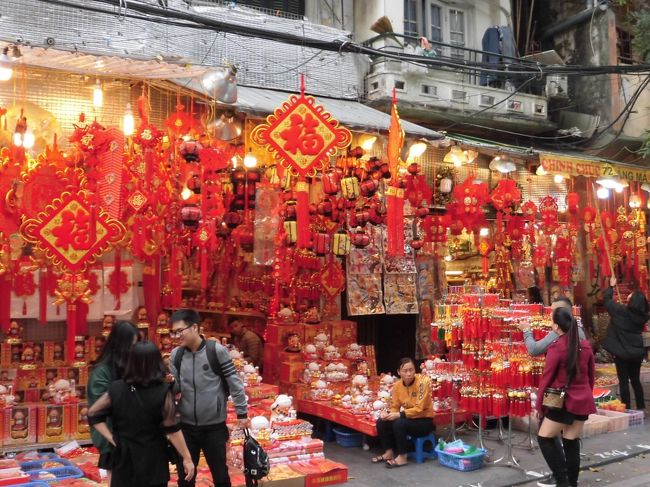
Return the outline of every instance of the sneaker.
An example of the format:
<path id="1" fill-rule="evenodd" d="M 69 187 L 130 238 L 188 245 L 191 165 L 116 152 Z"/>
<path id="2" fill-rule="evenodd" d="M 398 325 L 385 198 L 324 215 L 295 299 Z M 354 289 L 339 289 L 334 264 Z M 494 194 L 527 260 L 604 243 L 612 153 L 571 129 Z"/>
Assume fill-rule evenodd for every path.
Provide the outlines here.
<path id="1" fill-rule="evenodd" d="M 553 478 L 551 478 L 551 479 L 539 481 L 537 482 L 537 486 L 540 487 L 556 487 L 557 484 Z"/>

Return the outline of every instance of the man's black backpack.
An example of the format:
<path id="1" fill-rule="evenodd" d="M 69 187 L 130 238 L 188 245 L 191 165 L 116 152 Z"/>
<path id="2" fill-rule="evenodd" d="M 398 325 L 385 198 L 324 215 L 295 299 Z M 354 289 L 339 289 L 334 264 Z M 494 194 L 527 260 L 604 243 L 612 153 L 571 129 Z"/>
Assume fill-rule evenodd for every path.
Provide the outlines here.
<path id="1" fill-rule="evenodd" d="M 244 471 L 247 487 L 253 487 L 258 485 L 258 481 L 268 475 L 270 469 L 270 465 L 268 455 L 255 438 L 250 435 L 247 428 L 244 432 L 245 437 L 243 447 L 243 457 Z"/>
<path id="2" fill-rule="evenodd" d="M 216 342 L 213 340 L 206 340 L 206 353 L 209 364 L 214 374 L 220 377 L 226 398 L 230 395 L 228 382 L 225 377 L 217 356 L 216 347 Z M 179 348 L 173 358 L 173 363 L 178 375 L 179 384 L 180 384 L 181 366 L 184 350 L 183 348 Z"/>

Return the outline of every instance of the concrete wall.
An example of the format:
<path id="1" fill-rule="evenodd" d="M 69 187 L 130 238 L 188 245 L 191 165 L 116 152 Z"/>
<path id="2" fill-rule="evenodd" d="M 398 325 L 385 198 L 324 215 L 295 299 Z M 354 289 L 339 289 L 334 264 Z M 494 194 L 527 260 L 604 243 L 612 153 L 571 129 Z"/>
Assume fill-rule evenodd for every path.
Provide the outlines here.
<path id="1" fill-rule="evenodd" d="M 307 0 L 305 3 L 305 15 L 310 22 L 352 32 L 354 29 L 354 0 Z"/>

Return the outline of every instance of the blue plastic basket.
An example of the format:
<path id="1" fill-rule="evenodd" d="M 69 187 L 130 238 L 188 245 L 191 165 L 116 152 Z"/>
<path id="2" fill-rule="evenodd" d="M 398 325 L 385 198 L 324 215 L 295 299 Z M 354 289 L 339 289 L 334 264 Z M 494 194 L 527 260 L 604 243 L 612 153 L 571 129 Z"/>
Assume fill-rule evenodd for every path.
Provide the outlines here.
<path id="1" fill-rule="evenodd" d="M 55 482 L 60 481 L 65 479 L 76 478 L 80 478 L 84 476 L 83 472 L 79 469 L 75 467 L 71 466 L 67 466 L 63 467 L 58 467 L 46 469 L 33 470 L 28 472 L 32 479 L 37 480 L 41 482 Z M 49 479 L 39 479 L 39 472 L 46 472 L 50 474 L 54 475 L 55 478 Z"/>
<path id="2" fill-rule="evenodd" d="M 484 458 L 487 452 L 486 450 L 482 449 L 471 455 L 459 455 L 446 452 L 440 448 L 440 445 L 437 445 L 435 450 L 438 455 L 439 464 L 460 471 L 471 471 L 480 469 L 483 465 Z"/>
<path id="3" fill-rule="evenodd" d="M 49 457 L 51 458 L 36 461 L 32 461 L 24 462 L 20 463 L 20 467 L 23 471 L 28 472 L 34 470 L 44 470 L 44 465 L 47 463 L 57 463 L 60 465 L 55 467 L 53 465 L 47 468 L 58 468 L 70 466 L 74 466 L 69 460 L 63 459 L 59 457 Z"/>
<path id="4" fill-rule="evenodd" d="M 344 447 L 358 447 L 362 446 L 363 440 L 363 434 L 347 428 L 339 427 L 334 427 L 333 431 L 336 437 L 336 442 L 340 445 Z"/>
<path id="5" fill-rule="evenodd" d="M 40 481 L 34 481 L 36 482 L 32 482 L 17 484 L 12 484 L 5 487 L 51 487 L 49 486 L 51 485 L 46 482 Z"/>

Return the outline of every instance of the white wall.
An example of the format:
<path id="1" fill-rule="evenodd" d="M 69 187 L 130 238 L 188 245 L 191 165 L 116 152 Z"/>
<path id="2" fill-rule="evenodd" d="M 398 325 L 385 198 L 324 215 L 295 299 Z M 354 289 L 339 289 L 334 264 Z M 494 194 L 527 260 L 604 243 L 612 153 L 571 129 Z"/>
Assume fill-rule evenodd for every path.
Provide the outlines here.
<path id="1" fill-rule="evenodd" d="M 305 3 L 305 15 L 310 22 L 352 32 L 354 29 L 354 0 L 307 0 Z"/>

